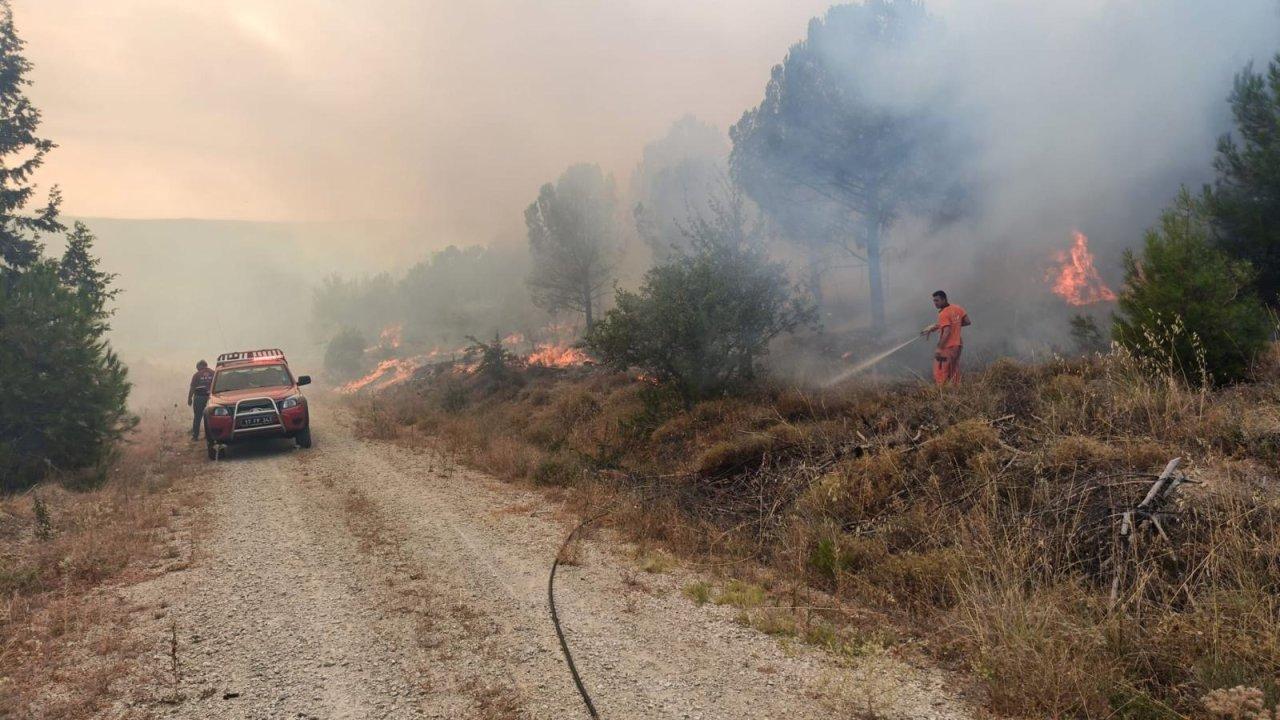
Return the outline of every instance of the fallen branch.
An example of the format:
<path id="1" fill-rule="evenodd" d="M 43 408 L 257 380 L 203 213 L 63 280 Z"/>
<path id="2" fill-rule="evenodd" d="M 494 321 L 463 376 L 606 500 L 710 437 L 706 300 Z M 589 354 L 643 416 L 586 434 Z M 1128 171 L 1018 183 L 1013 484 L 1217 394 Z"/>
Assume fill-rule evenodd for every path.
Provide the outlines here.
<path id="1" fill-rule="evenodd" d="M 1122 512 L 1119 533 L 1119 541 L 1114 548 L 1122 548 L 1127 551 L 1132 549 L 1134 535 L 1142 525 L 1149 524 L 1154 527 L 1158 535 L 1171 545 L 1171 549 L 1173 544 L 1160 519 L 1161 510 L 1172 497 L 1177 488 L 1182 484 L 1188 481 L 1183 475 L 1174 475 L 1182 459 L 1175 456 L 1167 465 L 1148 490 L 1142 501 L 1136 507 Z M 1113 549 L 1112 559 L 1114 571 L 1110 592 L 1110 604 L 1114 607 L 1119 597 L 1119 591 L 1125 568 L 1120 551 Z"/>

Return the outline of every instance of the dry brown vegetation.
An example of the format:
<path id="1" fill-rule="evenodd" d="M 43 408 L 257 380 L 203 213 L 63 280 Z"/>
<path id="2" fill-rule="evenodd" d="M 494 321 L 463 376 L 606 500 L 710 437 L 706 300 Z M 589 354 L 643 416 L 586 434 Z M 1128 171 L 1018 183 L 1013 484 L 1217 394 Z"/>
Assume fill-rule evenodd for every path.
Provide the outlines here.
<path id="1" fill-rule="evenodd" d="M 134 661 L 147 649 L 123 627 L 130 610 L 99 590 L 105 584 L 140 580 L 155 572 L 181 568 L 190 558 L 190 547 L 181 547 L 169 529 L 198 499 L 191 492 L 174 490 L 174 480 L 181 474 L 186 454 L 179 432 L 162 432 L 163 418 L 147 418 L 133 441 L 125 445 L 100 485 L 85 487 L 82 479 L 68 478 L 46 482 L 24 493 L 0 499 L 0 679 L 0 717 L 73 719 L 94 716 L 120 698 L 119 682 L 136 668 Z"/>
<path id="2" fill-rule="evenodd" d="M 691 597 L 745 606 L 731 576 L 757 583 L 795 609 L 790 620 L 770 611 L 760 624 L 847 652 L 900 637 L 921 638 L 938 658 L 969 667 L 987 688 L 990 706 L 1000 712 L 1038 716 L 1172 718 L 1204 715 L 1203 695 L 1239 685 L 1258 689 L 1264 705 L 1274 705 L 1280 661 L 1280 510 L 1276 475 L 1280 465 L 1280 374 L 1272 364 L 1251 384 L 1204 392 L 1120 355 L 1031 365 L 1002 361 L 971 375 L 963 386 L 941 390 L 916 383 L 865 385 L 818 393 L 779 389 L 682 408 L 645 383 L 613 374 L 537 377 L 509 391 L 474 391 L 461 408 L 456 390 L 428 384 L 365 405 L 380 434 L 443 441 L 495 475 L 570 488 L 597 505 L 612 497 L 611 522 L 635 539 L 726 570 L 722 589 L 698 588 Z M 1194 483 L 1181 486 L 1166 526 L 1168 541 L 1146 527 L 1128 547 L 1118 541 L 1119 514 L 1137 505 L 1161 468 L 1176 455 Z"/>

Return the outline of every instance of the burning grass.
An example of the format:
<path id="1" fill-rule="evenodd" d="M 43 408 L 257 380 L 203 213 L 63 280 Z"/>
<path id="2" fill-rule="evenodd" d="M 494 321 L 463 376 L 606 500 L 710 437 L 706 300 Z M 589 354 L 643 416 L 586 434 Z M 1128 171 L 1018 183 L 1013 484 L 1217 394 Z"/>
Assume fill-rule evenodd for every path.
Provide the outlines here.
<path id="1" fill-rule="evenodd" d="M 1276 489 L 1280 440 L 1280 371 L 1261 369 L 1256 383 L 1211 391 L 1193 389 L 1173 377 L 1153 376 L 1125 356 L 1029 365 L 1001 361 L 973 375 L 964 386 L 942 390 L 913 383 L 804 393 L 786 389 L 706 402 L 686 410 L 651 386 L 620 375 L 540 376 L 505 391 L 471 392 L 464 410 L 442 410 L 443 389 L 429 383 L 374 404 L 499 475 L 622 498 L 611 520 L 638 541 L 736 570 L 772 594 L 791 595 L 797 608 L 824 597 L 875 614 L 869 624 L 922 639 L 940 658 L 967 666 L 986 687 L 993 710 L 1037 716 L 1175 718 L 1202 714 L 1201 696 L 1240 685 L 1257 688 L 1273 704 L 1280 660 L 1280 503 Z M 1141 501 L 1155 474 L 1175 455 L 1199 484 L 1181 486 L 1166 540 L 1152 531 L 1126 547 L 1118 542 L 1118 516 Z M 845 623 L 852 611 L 812 620 L 805 610 L 800 624 L 770 614 L 767 624 L 809 636 L 814 623 Z"/>
<path id="2" fill-rule="evenodd" d="M 140 579 L 152 570 L 170 566 L 184 554 L 184 548 L 176 546 L 168 527 L 194 497 L 172 492 L 172 482 L 180 473 L 183 455 L 179 432 L 162 432 L 163 419 L 149 417 L 100 485 L 86 489 L 73 478 L 46 482 L 22 494 L 0 499 L 0 596 L 4 605 L 0 620 L 0 717 L 75 719 L 97 715 L 120 696 L 117 683 L 134 669 L 135 659 L 145 650 L 121 628 L 126 610 L 95 590 L 106 583 Z"/>

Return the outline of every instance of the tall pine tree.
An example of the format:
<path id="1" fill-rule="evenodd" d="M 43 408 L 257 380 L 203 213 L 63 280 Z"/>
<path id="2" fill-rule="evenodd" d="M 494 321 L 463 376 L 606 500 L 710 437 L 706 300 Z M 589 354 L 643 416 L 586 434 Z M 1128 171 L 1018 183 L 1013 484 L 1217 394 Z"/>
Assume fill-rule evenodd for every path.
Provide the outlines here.
<path id="1" fill-rule="evenodd" d="M 58 220 L 59 194 L 53 189 L 46 203 L 28 212 L 37 189 L 30 179 L 54 144 L 38 136 L 40 114 L 25 95 L 30 64 L 22 55 L 23 43 L 16 35 L 9 1 L 0 0 L 0 490 L 15 490 L 40 481 L 49 475 L 105 467 L 117 444 L 138 422 L 126 409 L 130 387 L 126 369 L 107 342 L 109 303 L 117 291 L 110 286 L 114 276 L 99 269 L 99 260 L 92 254 L 93 234 L 80 222 L 67 237 L 67 248 L 59 262 L 45 256 L 38 236 L 65 230 Z"/>
<path id="2" fill-rule="evenodd" d="M 61 195 L 56 187 L 50 192 L 45 204 L 29 214 L 26 210 L 35 197 L 37 188 L 31 181 L 33 173 L 42 165 L 47 154 L 56 145 L 38 134 L 41 115 L 26 96 L 25 89 L 31 82 L 26 76 L 32 66 L 23 54 L 25 43 L 17 36 L 9 0 L 0 0 L 0 273 L 28 268 L 40 260 L 41 250 L 38 233 L 62 232 L 65 228 L 57 221 Z"/>
<path id="3" fill-rule="evenodd" d="M 541 188 L 538 197 L 525 211 L 525 216 L 533 268 L 527 281 L 534 305 L 552 313 L 565 310 L 583 313 L 588 332 L 594 324 L 605 289 L 613 278 L 614 263 L 618 255 L 617 200 L 612 177 L 606 177 L 598 165 L 579 164 L 569 167 L 554 184 L 548 183 Z"/>
<path id="4" fill-rule="evenodd" d="M 823 17 L 811 20 L 806 39 L 792 46 L 781 64 L 774 67 L 761 104 L 747 111 L 729 131 L 733 146 L 729 164 L 733 180 L 810 255 L 813 292 L 818 293 L 822 268 L 848 261 L 867 266 L 872 326 L 883 328 L 885 304 L 881 267 L 884 241 L 895 219 L 908 212 L 941 224 L 963 211 L 967 190 L 958 169 L 966 167 L 965 148 L 949 119 L 950 88 L 935 77 L 937 88 L 910 103 L 890 102 L 884 90 L 885 78 L 902 74 L 902 65 L 914 62 L 913 54 L 933 44 L 940 27 L 918 0 L 865 0 L 831 7 Z"/>
<path id="5" fill-rule="evenodd" d="M 1254 71 L 1250 64 L 1236 78 L 1230 101 L 1236 125 L 1236 137 L 1229 135 L 1220 138 L 1215 163 L 1217 182 L 1207 194 L 1207 207 L 1212 219 L 1215 239 L 1219 247 L 1236 258 L 1248 261 L 1257 272 L 1256 287 L 1262 299 L 1273 307 L 1280 306 L 1280 54 L 1270 64 L 1265 74 Z"/>

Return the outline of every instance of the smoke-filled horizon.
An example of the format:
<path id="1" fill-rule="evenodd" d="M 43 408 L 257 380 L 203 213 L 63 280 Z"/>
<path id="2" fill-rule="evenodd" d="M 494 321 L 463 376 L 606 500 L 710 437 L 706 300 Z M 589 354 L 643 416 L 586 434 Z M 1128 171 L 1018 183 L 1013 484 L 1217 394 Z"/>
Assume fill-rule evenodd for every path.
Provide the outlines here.
<path id="1" fill-rule="evenodd" d="M 688 112 L 723 131 L 761 97 L 768 72 L 827 2 L 414 3 L 398 0 L 361 3 L 223 0 L 194 5 L 173 0 L 15 0 L 15 10 L 34 65 L 32 96 L 44 112 L 46 133 L 61 143 L 44 175 L 63 186 L 71 214 L 120 218 L 194 218 L 297 221 L 403 219 L 419 222 L 447 242 L 482 242 L 519 227 L 520 212 L 540 186 L 573 162 L 596 162 L 624 181 L 646 144 Z M 946 26 L 942 45 L 915 52 L 911 64 L 883 67 L 884 97 L 905 100 L 936 88 L 918 78 L 945 62 L 964 106 L 980 113 L 996 112 L 979 129 L 994 151 L 976 171 L 997 182 L 1012 175 L 1036 175 L 1043 193 L 1073 195 L 1083 177 L 1129 191 L 1162 165 L 1203 166 L 1215 135 L 1225 127 L 1225 81 L 1247 61 L 1266 61 L 1278 33 L 1276 3 L 1266 0 L 1219 3 L 953 1 L 927 3 Z M 1022 209 L 1027 197 L 1015 194 L 997 201 Z M 1083 208 L 1061 202 L 1063 216 L 1079 217 Z"/>
<path id="2" fill-rule="evenodd" d="M 425 229 L 424 245 L 482 242 L 522 229 L 522 211 L 543 184 L 574 162 L 596 162 L 621 179 L 630 173 L 643 145 L 688 111 L 724 129 L 755 99 L 769 68 L 826 3 L 820 0 L 777 2 L 759 0 L 550 2 L 475 0 L 455 2 L 292 0 L 212 0 L 193 4 L 184 0 L 14 0 L 16 19 L 34 65 L 32 97 L 44 113 L 45 132 L 59 143 L 42 176 L 63 186 L 69 212 L 81 216 L 160 219 L 191 218 L 285 221 L 401 220 Z"/>
<path id="3" fill-rule="evenodd" d="M 623 231 L 659 249 L 674 219 L 649 212 L 646 228 L 634 228 L 633 205 L 664 172 L 705 178 L 716 163 L 684 164 L 671 153 L 728 151 L 728 127 L 761 101 L 772 68 L 827 10 L 828 2 L 497 2 L 441 3 L 217 0 L 196 6 L 174 0 L 13 0 L 34 68 L 31 95 L 45 115 L 44 133 L 59 143 L 39 180 L 63 186 L 68 214 L 95 217 L 252 219 L 333 226 L 325 232 L 289 231 L 289 243 L 274 242 L 275 262 L 296 278 L 294 300 L 329 273 L 398 272 L 446 245 L 524 244 L 524 209 L 571 164 L 596 163 L 618 183 Z M 839 47 L 827 61 L 841 67 L 872 103 L 899 110 L 929 109 L 962 151 L 931 160 L 966 182 L 970 201 L 964 215 L 940 228 L 904 212 L 887 233 L 885 279 L 889 324 L 900 329 L 928 317 L 928 292 L 944 287 L 969 307 L 992 352 L 1040 350 L 1064 337 L 1066 305 L 1049 293 L 1045 268 L 1082 233 L 1088 235 L 1103 282 L 1118 285 L 1120 252 L 1136 245 L 1180 186 L 1211 182 L 1215 140 L 1232 126 L 1227 100 L 1233 76 L 1249 63 L 1264 64 L 1278 48 L 1280 11 L 1275 0 L 1244 0 L 1219 7 L 1194 0 L 1054 2 L 936 0 L 925 7 L 940 22 L 923 40 L 884 54 Z M 152 253 L 119 252 L 127 226 L 116 224 L 100 250 L 125 292 L 151 287 Z M 835 328 L 865 324 L 866 271 L 833 275 L 827 297 L 842 314 L 827 318 Z M 262 252 L 237 252 L 233 242 L 219 256 L 220 283 L 256 276 Z M 136 304 L 115 324 L 143 336 L 149 310 Z M 224 226 L 199 231 L 215 257 Z M 191 270 L 192 305 L 208 290 Z M 638 271 L 634 252 L 623 269 L 632 280 Z M 359 246 L 358 263 L 339 259 Z M 154 260 L 164 266 L 162 236 Z M 188 282 L 169 276 L 165 288 Z"/>

